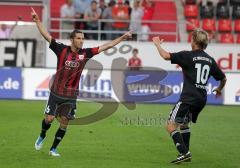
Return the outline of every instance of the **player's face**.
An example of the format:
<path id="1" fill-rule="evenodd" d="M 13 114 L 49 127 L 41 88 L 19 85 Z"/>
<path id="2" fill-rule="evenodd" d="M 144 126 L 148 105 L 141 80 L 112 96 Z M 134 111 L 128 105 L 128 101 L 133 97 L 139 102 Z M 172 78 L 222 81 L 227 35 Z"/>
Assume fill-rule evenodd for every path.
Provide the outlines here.
<path id="1" fill-rule="evenodd" d="M 73 48 L 74 46 L 77 50 L 78 49 L 82 48 L 84 40 L 84 34 L 82 33 L 76 33 L 74 39 L 73 37 L 72 42 Z"/>

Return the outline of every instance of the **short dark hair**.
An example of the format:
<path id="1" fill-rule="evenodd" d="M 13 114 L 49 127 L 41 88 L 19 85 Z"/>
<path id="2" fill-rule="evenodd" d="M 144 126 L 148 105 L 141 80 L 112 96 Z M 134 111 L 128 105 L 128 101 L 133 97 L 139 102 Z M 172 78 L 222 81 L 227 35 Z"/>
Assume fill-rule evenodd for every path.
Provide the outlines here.
<path id="1" fill-rule="evenodd" d="M 84 34 L 83 33 L 81 30 L 77 29 L 76 29 L 72 31 L 70 35 L 70 39 L 73 39 L 76 35 L 78 33 Z"/>
<path id="2" fill-rule="evenodd" d="M 137 52 L 138 54 L 138 50 L 139 49 L 135 48 L 134 47 L 133 52 Z"/>
<path id="3" fill-rule="evenodd" d="M 91 3 L 92 5 L 93 3 L 97 4 L 97 1 L 96 0 L 92 0 Z"/>
<path id="4" fill-rule="evenodd" d="M 130 5 L 130 4 L 129 0 L 125 0 L 124 4 L 129 5 Z"/>
<path id="5" fill-rule="evenodd" d="M 111 0 L 108 4 L 109 7 L 111 7 L 115 5 L 117 3 L 113 0 Z"/>

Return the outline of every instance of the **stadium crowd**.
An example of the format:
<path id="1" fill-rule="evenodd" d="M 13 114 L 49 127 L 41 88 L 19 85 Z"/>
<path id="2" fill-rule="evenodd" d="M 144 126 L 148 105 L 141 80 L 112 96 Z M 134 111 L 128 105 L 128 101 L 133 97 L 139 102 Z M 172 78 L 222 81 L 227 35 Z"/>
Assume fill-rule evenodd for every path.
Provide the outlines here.
<path id="1" fill-rule="evenodd" d="M 148 40 L 148 36 L 145 35 L 141 36 L 137 35 L 137 32 L 144 32 L 146 33 L 150 31 L 149 25 L 141 21 L 147 20 L 151 20 L 153 13 L 153 2 L 150 0 L 134 0 L 132 5 L 129 0 L 111 0 L 107 3 L 103 0 L 95 1 L 97 0 L 66 0 L 65 4 L 62 5 L 60 9 L 61 18 L 74 19 L 81 19 L 75 22 L 63 20 L 61 24 L 61 29 L 70 29 L 95 30 L 99 30 L 98 19 L 107 19 L 110 21 L 103 22 L 100 27 L 102 31 L 103 30 L 111 31 L 114 30 L 120 31 L 131 30 L 135 33 L 133 37 L 134 40 Z M 120 34 L 114 34 L 103 34 L 101 39 L 110 40 L 115 38 Z M 87 33 L 85 39 L 97 39 L 97 33 Z M 62 38 L 67 38 L 69 34 L 65 32 L 62 33 Z"/>

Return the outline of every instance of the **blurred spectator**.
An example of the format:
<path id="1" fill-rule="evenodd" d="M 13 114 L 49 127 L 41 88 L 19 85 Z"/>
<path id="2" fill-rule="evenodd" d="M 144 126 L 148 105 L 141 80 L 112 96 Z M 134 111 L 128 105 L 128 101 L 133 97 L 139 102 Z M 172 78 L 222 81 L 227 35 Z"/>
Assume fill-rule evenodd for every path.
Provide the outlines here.
<path id="1" fill-rule="evenodd" d="M 136 32 L 137 33 L 141 32 L 141 26 L 142 28 L 141 23 L 143 22 L 141 22 L 143 15 L 143 9 L 140 3 L 140 0 L 134 0 L 134 2 L 131 14 L 130 26 L 130 30 L 134 32 L 132 39 L 134 40 L 141 39 L 138 37 L 142 36 L 134 33 Z"/>
<path id="2" fill-rule="evenodd" d="M 219 1 L 222 1 L 220 0 L 181 0 L 181 1 L 183 5 L 188 4 L 194 4 L 203 6 L 210 5 L 216 6 Z"/>
<path id="3" fill-rule="evenodd" d="M 213 6 L 217 6 L 217 2 L 218 4 L 219 0 L 200 0 L 198 1 L 202 6 L 206 6 L 209 5 L 207 6 L 212 5 Z"/>
<path id="4" fill-rule="evenodd" d="M 118 4 L 113 7 L 112 14 L 113 18 L 115 21 L 115 23 L 113 23 L 113 28 L 118 31 L 126 31 L 128 28 L 128 24 L 129 26 L 128 22 L 120 22 L 116 20 L 129 21 L 129 17 L 128 8 L 124 5 L 122 0 L 118 0 Z M 115 34 L 113 35 L 114 37 L 112 38 L 115 38 L 119 36 L 119 34 Z"/>
<path id="5" fill-rule="evenodd" d="M 101 9 L 97 6 L 97 2 L 94 0 L 91 3 L 91 7 L 87 9 L 86 10 L 84 15 L 84 19 L 87 21 L 87 30 L 98 30 L 98 19 L 100 19 L 101 11 Z M 93 39 L 97 40 L 98 38 L 98 37 L 97 33 L 89 33 L 91 34 L 87 34 L 87 36 L 89 39 Z"/>
<path id="6" fill-rule="evenodd" d="M 100 18 L 103 19 L 103 17 L 102 16 L 104 11 L 106 10 L 107 6 L 105 4 L 105 0 L 99 0 L 99 7 L 101 10 Z M 101 39 L 104 40 L 106 39 L 106 35 L 105 34 L 101 34 Z M 104 30 L 104 27 L 105 23 L 103 22 L 101 22 L 101 30 Z"/>
<path id="7" fill-rule="evenodd" d="M 68 19 L 73 19 L 75 14 L 75 12 L 72 0 L 66 0 L 66 3 L 62 5 L 60 10 L 61 10 L 60 12 L 61 18 Z M 71 30 L 72 32 L 73 26 L 73 21 L 62 21 L 61 24 L 61 29 L 66 30 Z M 67 32 L 68 33 L 63 33 L 61 34 L 61 38 L 65 39 L 69 38 L 70 32 L 69 33 Z"/>
<path id="8" fill-rule="evenodd" d="M 128 68 L 129 66 L 130 70 L 139 70 L 142 66 L 142 62 L 140 58 L 138 56 L 138 49 L 134 48 L 136 49 L 133 49 L 133 56 L 129 59 L 128 64 Z"/>
<path id="9" fill-rule="evenodd" d="M 102 15 L 102 19 L 113 19 L 112 14 L 112 8 L 114 7 L 115 3 L 115 1 L 113 0 L 111 0 L 108 5 L 108 6 L 104 11 Z M 104 25 L 104 30 L 108 30 L 112 31 L 113 29 L 113 25 L 112 27 L 113 23 L 111 22 L 106 22 Z M 105 38 L 106 36 L 106 40 L 111 40 L 113 39 L 112 34 L 113 33 L 106 33 Z"/>
<path id="10" fill-rule="evenodd" d="M 143 33 L 140 39 L 140 40 L 145 41 L 147 41 L 149 37 L 148 33 L 151 31 L 150 28 L 150 23 L 146 22 L 150 20 L 151 20 L 153 16 L 154 10 L 153 2 L 149 0 L 143 0 L 145 1 L 141 1 L 143 8 L 144 12 L 143 13 L 142 22 L 143 20 L 142 27 L 142 33 Z"/>
<path id="11" fill-rule="evenodd" d="M 124 4 L 128 9 L 129 16 L 131 16 L 132 9 L 130 4 L 129 0 L 125 0 Z"/>
<path id="12" fill-rule="evenodd" d="M 0 39 L 6 39 L 10 38 L 11 33 L 14 28 L 16 25 L 16 24 L 12 26 L 12 25 L 1 24 L 0 27 Z"/>
<path id="13" fill-rule="evenodd" d="M 105 3 L 105 0 L 99 0 L 99 7 L 101 10 L 101 14 L 100 16 L 101 18 L 104 11 L 107 7 Z"/>
<path id="14" fill-rule="evenodd" d="M 226 4 L 222 2 L 219 1 L 218 5 L 217 6 L 216 13 L 217 19 L 229 19 L 230 17 L 230 7 Z"/>
<path id="15" fill-rule="evenodd" d="M 201 19 L 208 18 L 213 18 L 214 16 L 214 9 L 213 2 L 211 1 L 207 1 L 207 0 L 204 2 L 203 0 L 202 3 L 200 5 L 200 13 Z"/>
<path id="16" fill-rule="evenodd" d="M 75 11 L 75 18 L 78 19 L 82 19 L 84 18 L 84 14 L 86 9 L 90 8 L 92 0 L 73 0 L 73 3 Z M 75 23 L 75 29 L 85 29 L 86 27 L 86 22 L 82 21 L 78 21 L 76 22 Z"/>

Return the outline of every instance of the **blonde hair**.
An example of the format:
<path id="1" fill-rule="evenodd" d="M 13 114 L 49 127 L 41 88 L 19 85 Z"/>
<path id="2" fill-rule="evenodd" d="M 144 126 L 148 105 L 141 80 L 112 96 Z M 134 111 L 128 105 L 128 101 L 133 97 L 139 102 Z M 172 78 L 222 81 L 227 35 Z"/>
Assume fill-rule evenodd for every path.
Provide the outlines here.
<path id="1" fill-rule="evenodd" d="M 208 44 L 208 33 L 205 31 L 201 29 L 195 29 L 192 34 L 192 39 L 193 41 L 198 47 L 202 49 L 206 49 Z"/>

